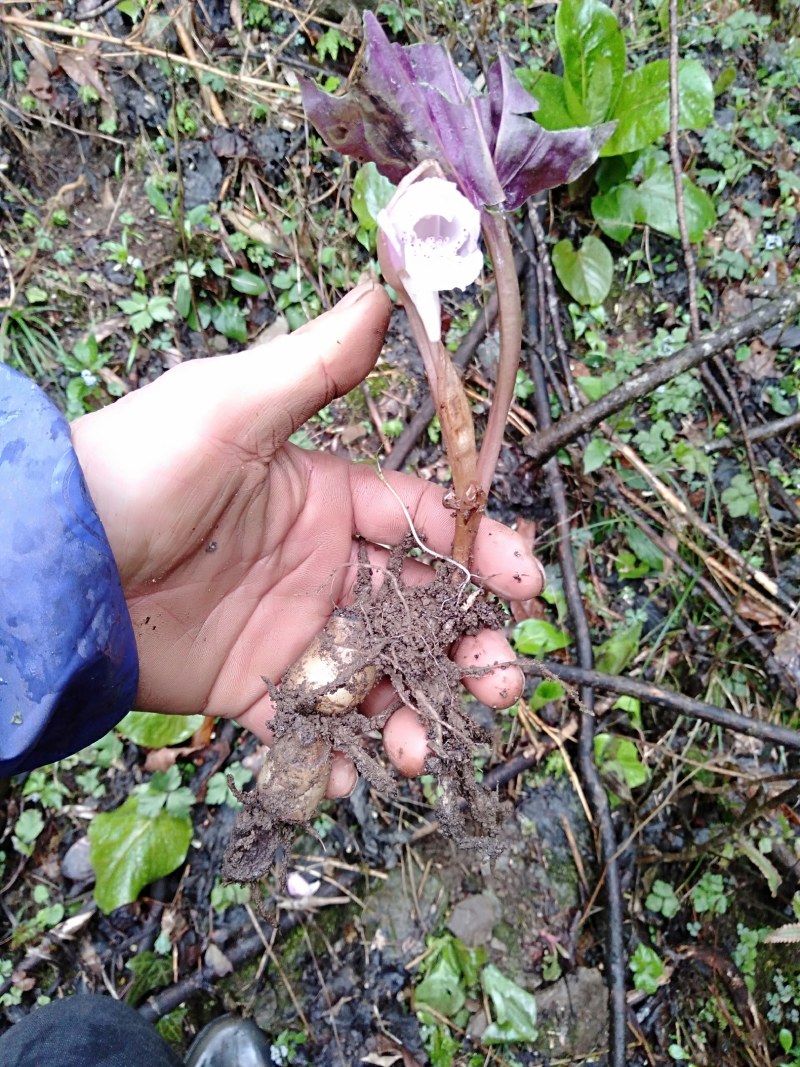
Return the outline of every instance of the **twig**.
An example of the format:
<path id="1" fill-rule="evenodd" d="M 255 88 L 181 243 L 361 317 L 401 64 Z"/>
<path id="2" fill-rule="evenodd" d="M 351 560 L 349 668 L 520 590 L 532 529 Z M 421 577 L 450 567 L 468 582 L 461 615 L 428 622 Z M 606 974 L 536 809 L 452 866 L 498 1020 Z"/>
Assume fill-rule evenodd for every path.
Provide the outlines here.
<path id="1" fill-rule="evenodd" d="M 617 844 L 607 796 L 594 761 L 594 693 L 591 686 L 583 685 L 581 691 L 580 728 L 578 746 L 578 762 L 586 796 L 592 809 L 599 837 L 599 849 L 604 868 L 607 921 L 605 961 L 608 978 L 609 1017 L 609 1062 L 612 1067 L 625 1067 L 627 1030 L 625 988 L 625 953 L 623 939 L 623 903 L 620 876 L 616 858 Z M 559 542 L 559 552 L 564 590 L 576 637 L 581 666 L 590 670 L 593 664 L 591 638 L 580 591 L 576 566 L 571 543 L 569 517 L 564 484 L 557 459 L 552 457 L 545 466 L 549 494 L 555 511 Z M 541 272 L 530 266 L 527 272 L 527 299 L 530 341 L 539 333 L 541 340 L 540 353 L 532 346 L 532 375 L 536 388 L 534 396 L 538 426 L 543 430 L 550 425 L 549 402 L 543 364 L 546 334 L 545 322 L 538 321 L 538 294 L 541 289 Z"/>
<path id="2" fill-rule="evenodd" d="M 77 17 L 79 21 L 99 18 L 108 13 L 116 7 L 120 0 L 106 0 L 106 2 L 97 7 L 85 12 L 81 12 Z"/>
<path id="3" fill-rule="evenodd" d="M 768 722 L 763 722 L 714 705 L 708 704 L 645 682 L 622 676 L 614 676 L 549 660 L 541 662 L 520 657 L 519 664 L 524 672 L 547 678 L 551 674 L 571 684 L 587 685 L 622 695 L 630 696 L 640 700 L 732 731 L 800 751 L 800 731 Z"/>
<path id="4" fill-rule="evenodd" d="M 68 27 L 57 23 L 49 23 L 13 15 L 0 15 L 0 24 L 16 27 L 21 31 L 38 30 L 66 37 L 79 37 L 85 40 L 93 40 L 118 47 L 125 46 L 131 54 L 149 55 L 170 63 L 207 72 L 229 81 L 235 81 L 248 86 L 299 96 L 300 91 L 299 87 L 274 82 L 239 73 L 228 71 L 220 65 L 214 66 L 160 49 L 141 44 L 126 38 L 118 39 L 108 34 Z"/>
<path id="5" fill-rule="evenodd" d="M 674 181 L 676 210 L 683 254 L 687 275 L 687 293 L 689 306 L 692 342 L 700 340 L 700 323 L 697 296 L 697 280 L 695 260 L 686 222 L 682 166 L 678 142 L 679 100 L 678 65 L 678 0 L 669 0 L 669 16 L 670 156 Z M 756 493 L 763 529 L 765 534 L 773 571 L 777 575 L 779 571 L 778 558 L 770 526 L 768 509 L 769 499 L 758 468 L 737 391 L 721 358 L 715 356 L 713 363 L 728 392 L 744 442 L 747 459 Z M 703 376 L 707 378 L 710 374 L 709 367 L 703 367 Z"/>
<path id="6" fill-rule="evenodd" d="M 641 515 L 640 511 L 650 513 L 648 509 L 632 490 L 615 481 L 610 475 L 601 480 L 604 487 L 614 499 L 616 504 L 638 528 L 642 530 L 651 540 L 678 568 L 691 577 L 724 614 L 756 653 L 790 699 L 796 700 L 798 691 L 797 683 L 783 666 L 772 654 L 764 642 L 748 625 L 716 585 L 702 574 L 698 574 L 687 561 L 666 542 Z M 637 508 L 632 507 L 624 497 L 634 500 Z M 657 521 L 662 521 L 659 517 L 651 515 Z"/>
<path id="7" fill-rule="evenodd" d="M 217 125 L 228 128 L 229 123 L 216 94 L 210 86 L 202 81 L 198 67 L 198 59 L 191 32 L 191 10 L 182 6 L 176 13 L 173 22 L 179 42 L 186 56 L 195 66 L 195 72 L 201 96 Z"/>
<path id="8" fill-rule="evenodd" d="M 523 444 L 524 454 L 541 463 L 581 434 L 596 427 L 603 420 L 621 410 L 632 402 L 645 396 L 680 374 L 707 361 L 724 350 L 760 334 L 777 323 L 790 319 L 800 308 L 800 290 L 795 287 L 783 291 L 781 295 L 714 334 L 684 347 L 672 356 L 658 361 L 609 392 L 605 396 L 581 409 L 559 419 L 558 423 L 526 438 Z"/>
<path id="9" fill-rule="evenodd" d="M 773 420 L 762 424 L 746 427 L 750 440 L 755 443 L 790 432 L 800 425 L 800 410 L 781 419 Z M 733 443 L 729 436 L 713 442 L 705 446 L 706 452 L 712 452 L 730 447 Z M 741 431 L 733 431 L 734 434 Z"/>
<path id="10" fill-rule="evenodd" d="M 683 173 L 678 141 L 679 105 L 678 62 L 678 0 L 669 0 L 669 76 L 670 98 L 670 126 L 669 133 L 670 157 L 674 182 L 676 210 L 685 266 L 687 273 L 687 291 L 690 314 L 692 340 L 696 342 L 700 336 L 700 324 L 697 297 L 696 266 L 687 227 L 683 190 Z"/>

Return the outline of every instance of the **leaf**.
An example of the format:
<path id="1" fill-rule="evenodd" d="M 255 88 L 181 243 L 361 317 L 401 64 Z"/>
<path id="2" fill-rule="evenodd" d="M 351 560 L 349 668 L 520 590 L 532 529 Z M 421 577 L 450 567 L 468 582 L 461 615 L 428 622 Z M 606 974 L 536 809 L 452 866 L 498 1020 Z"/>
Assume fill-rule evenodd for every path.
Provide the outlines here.
<path id="1" fill-rule="evenodd" d="M 619 121 L 614 132 L 601 150 L 600 157 L 608 157 L 639 150 L 659 140 L 669 131 L 670 117 L 669 60 L 657 60 L 625 74 L 615 108 L 608 117 Z M 695 60 L 686 60 L 679 63 L 678 78 L 680 110 L 678 127 L 698 129 L 707 127 L 713 119 L 714 94 L 711 80 L 701 64 Z"/>
<path id="2" fill-rule="evenodd" d="M 739 840 L 738 846 L 743 855 L 756 867 L 766 880 L 771 896 L 775 897 L 783 880 L 782 876 L 772 862 L 757 848 L 749 840 Z"/>
<path id="3" fill-rule="evenodd" d="M 186 858 L 192 834 L 192 821 L 187 815 L 178 816 L 162 811 L 152 817 L 144 816 L 139 809 L 139 797 L 133 795 L 120 807 L 112 812 L 96 814 L 89 827 L 90 861 L 96 873 L 95 898 L 100 909 L 107 914 L 116 908 L 134 901 L 143 887 L 176 869 Z"/>
<path id="4" fill-rule="evenodd" d="M 638 527 L 629 526 L 625 528 L 626 540 L 635 556 L 649 567 L 659 571 L 663 569 L 664 555 L 661 549 Z"/>
<path id="5" fill-rule="evenodd" d="M 664 974 L 664 964 L 656 952 L 647 945 L 640 943 L 631 957 L 629 965 L 634 977 L 634 987 L 651 995 L 655 993 L 659 986 L 661 979 Z"/>
<path id="6" fill-rule="evenodd" d="M 155 749 L 179 743 L 191 737 L 200 727 L 205 720 L 204 715 L 178 715 L 132 711 L 118 724 L 117 729 L 120 734 L 142 747 Z"/>
<path id="7" fill-rule="evenodd" d="M 757 515 L 758 499 L 750 477 L 741 472 L 733 477 L 729 486 L 721 494 L 722 501 L 732 518 L 742 517 L 750 514 Z"/>
<path id="8" fill-rule="evenodd" d="M 267 291 L 267 284 L 262 278 L 248 271 L 241 269 L 236 269 L 231 276 L 231 286 L 236 291 L 249 296 L 257 296 L 261 295 Z"/>
<path id="9" fill-rule="evenodd" d="M 636 189 L 631 182 L 624 182 L 605 193 L 598 194 L 593 197 L 591 203 L 592 214 L 603 233 L 612 239 L 621 243 L 628 239 L 637 221 L 638 198 Z"/>
<path id="10" fill-rule="evenodd" d="M 571 637 L 545 620 L 527 619 L 516 625 L 512 635 L 512 640 L 516 650 L 525 655 L 540 656 L 567 647 L 571 642 Z"/>
<path id="11" fill-rule="evenodd" d="M 211 320 L 216 330 L 231 339 L 241 343 L 246 343 L 248 338 L 246 320 L 240 307 L 232 300 L 218 302 L 211 311 Z"/>
<path id="12" fill-rule="evenodd" d="M 639 221 L 675 239 L 680 238 L 675 203 L 674 181 L 670 166 L 665 163 L 656 165 L 650 175 L 637 189 L 637 217 Z M 705 233 L 716 221 L 716 211 L 710 197 L 683 175 L 683 191 L 686 220 L 690 242 L 700 241 Z"/>
<path id="13" fill-rule="evenodd" d="M 772 931 L 764 937 L 764 943 L 773 944 L 800 944 L 800 923 L 790 923 L 782 926 Z"/>
<path id="14" fill-rule="evenodd" d="M 446 1018 L 452 1018 L 463 1006 L 466 999 L 466 992 L 460 967 L 450 944 L 446 943 L 438 953 L 432 965 L 414 992 L 414 1011 L 423 1011 L 426 1007 Z"/>
<path id="15" fill-rule="evenodd" d="M 593 438 L 589 443 L 584 453 L 583 460 L 583 470 L 585 474 L 589 474 L 605 465 L 613 451 L 613 446 L 603 438 Z"/>
<path id="16" fill-rule="evenodd" d="M 576 378 L 577 383 L 590 401 L 595 401 L 609 392 L 619 384 L 618 376 L 612 372 L 607 372 L 596 377 L 581 376 Z"/>
<path id="17" fill-rule="evenodd" d="M 548 131 L 528 116 L 537 110 L 537 101 L 525 90 L 502 53 L 486 74 L 486 94 L 477 93 L 445 48 L 431 44 L 404 46 L 390 43 L 373 12 L 364 13 L 365 56 L 356 85 L 341 97 L 331 97 L 307 79 L 300 79 L 303 101 L 308 117 L 332 149 L 362 161 L 372 160 L 382 175 L 397 183 L 418 163 L 435 159 L 449 176 L 456 178 L 463 194 L 478 208 L 498 204 L 511 211 L 537 192 L 575 179 L 592 164 L 611 130 L 609 125 Z"/>
<path id="18" fill-rule="evenodd" d="M 396 188 L 394 184 L 380 174 L 374 163 L 370 162 L 359 169 L 353 181 L 351 203 L 355 214 L 362 228 L 369 232 L 377 230 L 377 215 L 390 201 Z"/>
<path id="19" fill-rule="evenodd" d="M 484 1030 L 481 1039 L 484 1044 L 497 1044 L 509 1042 L 527 1042 L 536 1040 L 538 1033 L 536 1026 L 536 1002 L 534 996 L 511 980 L 506 977 L 493 965 L 486 965 L 481 974 L 481 982 L 485 993 L 492 1002 L 494 1021 Z"/>
<path id="20" fill-rule="evenodd" d="M 611 637 L 595 649 L 595 669 L 601 672 L 612 675 L 619 675 L 627 664 L 634 658 L 639 648 L 642 626 L 640 621 L 628 628 L 616 631 Z"/>
<path id="21" fill-rule="evenodd" d="M 529 706 L 532 711 L 537 711 L 546 705 L 554 702 L 560 699 L 565 693 L 564 687 L 558 682 L 553 680 L 543 680 L 536 688 L 529 701 Z"/>
<path id="22" fill-rule="evenodd" d="M 641 761 L 637 747 L 630 739 L 619 737 L 606 733 L 598 733 L 594 739 L 594 748 L 595 760 L 602 772 L 616 778 L 631 790 L 645 784 L 651 775 L 648 769 Z"/>
<path id="23" fill-rule="evenodd" d="M 535 120 L 546 129 L 552 131 L 568 129 L 574 125 L 574 120 L 568 109 L 563 77 L 544 71 L 521 70 L 516 73 L 525 89 L 534 96 L 538 104 L 538 108 L 535 113 Z"/>
<path id="24" fill-rule="evenodd" d="M 607 5 L 599 0 L 560 0 L 556 17 L 556 36 L 564 67 L 565 96 L 570 113 L 577 124 L 595 124 L 603 121 L 611 115 L 622 85 L 626 60 L 625 42 L 615 15 Z"/>
<path id="25" fill-rule="evenodd" d="M 187 273 L 182 273 L 177 276 L 175 283 L 174 294 L 175 307 L 180 317 L 186 319 L 189 315 L 192 309 L 192 290 L 190 278 Z"/>
<path id="26" fill-rule="evenodd" d="M 578 251 L 574 249 L 571 242 L 565 238 L 556 244 L 552 252 L 553 265 L 557 275 L 563 286 L 574 299 L 582 304 L 594 307 L 602 303 L 608 295 L 613 278 L 613 258 L 609 250 L 599 238 L 589 235 L 583 241 Z"/>
<path id="27" fill-rule="evenodd" d="M 172 960 L 170 955 L 164 956 L 158 956 L 154 951 L 147 950 L 128 960 L 125 967 L 131 971 L 134 977 L 128 989 L 125 1000 L 131 1007 L 135 1007 L 150 993 L 162 988 L 170 983 L 172 979 Z"/>

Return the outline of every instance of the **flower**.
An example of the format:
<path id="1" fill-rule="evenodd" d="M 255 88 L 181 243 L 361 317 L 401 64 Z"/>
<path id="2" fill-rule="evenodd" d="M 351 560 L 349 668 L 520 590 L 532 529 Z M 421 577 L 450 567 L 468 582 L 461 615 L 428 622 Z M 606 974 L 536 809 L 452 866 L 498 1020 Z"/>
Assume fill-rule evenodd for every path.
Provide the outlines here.
<path id="1" fill-rule="evenodd" d="M 371 11 L 364 14 L 366 48 L 363 68 L 355 88 L 338 98 L 326 93 L 306 79 L 300 79 L 304 104 L 309 118 L 331 148 L 364 162 L 372 160 L 384 176 L 397 183 L 422 160 L 435 159 L 475 207 L 497 206 L 513 211 L 534 193 L 575 179 L 592 164 L 614 128 L 614 123 L 547 132 L 528 116 L 539 108 L 536 100 L 521 84 L 502 54 L 487 73 L 487 94 L 479 94 L 455 64 L 447 50 L 436 44 L 404 46 L 390 43 Z"/>
<path id="2" fill-rule="evenodd" d="M 477 278 L 483 266 L 483 255 L 479 247 L 480 213 L 459 191 L 455 183 L 445 179 L 437 165 L 426 161 L 402 180 L 388 205 L 378 215 L 378 248 L 381 267 L 388 282 L 396 288 L 401 285 L 417 309 L 430 342 L 441 340 L 440 290 L 465 288 Z"/>

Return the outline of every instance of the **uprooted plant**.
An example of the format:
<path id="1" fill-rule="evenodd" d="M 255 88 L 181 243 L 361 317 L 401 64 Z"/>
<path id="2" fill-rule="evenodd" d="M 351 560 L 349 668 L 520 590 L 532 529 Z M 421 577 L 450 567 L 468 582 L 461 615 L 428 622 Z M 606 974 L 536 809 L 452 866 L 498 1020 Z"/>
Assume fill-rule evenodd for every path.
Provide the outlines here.
<path id="1" fill-rule="evenodd" d="M 538 106 L 501 55 L 487 73 L 487 93 L 478 94 L 441 45 L 421 44 L 403 47 L 389 42 L 372 13 L 365 13 L 365 61 L 354 89 L 336 98 L 305 81 L 302 95 L 309 118 L 332 149 L 374 164 L 398 189 L 378 218 L 378 250 L 382 273 L 402 302 L 421 353 L 440 424 L 454 484 L 444 503 L 454 511 L 455 527 L 451 557 L 440 557 L 435 579 L 427 586 L 410 588 L 401 580 L 404 557 L 419 538 L 409 519 L 410 539 L 393 551 L 377 593 L 371 596 L 373 569 L 362 551 L 352 605 L 335 610 L 326 628 L 284 676 L 279 687 L 266 679 L 276 711 L 271 724 L 275 739 L 254 791 L 238 795 L 244 805 L 226 856 L 224 872 L 229 880 L 255 882 L 269 870 L 281 848 L 285 857 L 297 825 L 307 825 L 326 790 L 334 749 L 346 753 L 365 777 L 379 788 L 392 789 L 392 778 L 362 747 L 364 732 L 381 726 L 401 703 L 411 707 L 428 730 L 429 768 L 438 775 L 441 792 L 438 813 L 442 827 L 459 841 L 493 853 L 498 807 L 492 795 L 475 785 L 471 763 L 479 730 L 461 711 L 457 685 L 463 673 L 447 655 L 459 638 L 501 624 L 500 610 L 486 599 L 471 568 L 472 550 L 497 463 L 514 388 L 521 346 L 520 294 L 506 218 L 536 192 L 573 180 L 592 164 L 614 125 L 547 132 L 529 116 Z M 481 233 L 491 258 L 498 294 L 501 350 L 491 411 L 478 451 L 469 399 L 441 339 L 440 289 L 467 288 L 482 271 Z M 381 678 L 390 679 L 398 698 L 379 718 L 367 719 L 356 709 Z M 480 832 L 470 837 L 461 803 Z"/>

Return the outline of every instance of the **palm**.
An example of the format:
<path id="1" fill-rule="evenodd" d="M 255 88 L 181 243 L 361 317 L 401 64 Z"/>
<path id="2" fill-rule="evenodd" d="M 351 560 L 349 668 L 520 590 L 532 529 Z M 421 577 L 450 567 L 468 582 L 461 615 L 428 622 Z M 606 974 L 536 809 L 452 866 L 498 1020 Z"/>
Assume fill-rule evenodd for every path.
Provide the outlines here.
<path id="1" fill-rule="evenodd" d="M 286 442 L 292 432 L 330 400 L 358 384 L 376 360 L 389 308 L 379 289 L 357 304 L 342 308 L 279 343 L 237 355 L 183 364 L 151 385 L 74 424 L 73 441 L 116 558 L 136 634 L 140 663 L 139 706 L 144 709 L 234 717 L 263 738 L 272 709 L 262 675 L 276 681 L 323 626 L 335 605 L 346 598 L 356 576 L 356 535 L 376 545 L 396 544 L 409 529 L 403 511 L 374 468 L 299 449 Z M 523 597 L 537 594 L 541 579 L 513 534 L 497 524 L 484 523 L 476 547 L 476 571 L 496 577 L 486 583 L 502 593 Z M 441 491 L 434 485 L 396 474 L 391 482 L 436 552 L 448 551 L 453 520 L 441 505 Z M 483 662 L 507 658 L 508 649 L 499 635 L 484 635 L 480 650 Z M 509 682 L 476 678 L 469 687 L 495 694 Z"/>

